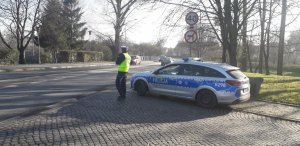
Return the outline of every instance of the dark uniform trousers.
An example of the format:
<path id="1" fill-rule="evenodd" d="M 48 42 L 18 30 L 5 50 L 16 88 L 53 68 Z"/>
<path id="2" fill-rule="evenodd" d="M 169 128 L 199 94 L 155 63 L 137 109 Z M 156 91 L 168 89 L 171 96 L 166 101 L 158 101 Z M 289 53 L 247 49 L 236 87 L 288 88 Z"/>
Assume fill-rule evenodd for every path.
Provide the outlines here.
<path id="1" fill-rule="evenodd" d="M 118 72 L 116 80 L 116 87 L 118 91 L 120 96 L 122 97 L 126 97 L 126 86 L 127 72 Z"/>

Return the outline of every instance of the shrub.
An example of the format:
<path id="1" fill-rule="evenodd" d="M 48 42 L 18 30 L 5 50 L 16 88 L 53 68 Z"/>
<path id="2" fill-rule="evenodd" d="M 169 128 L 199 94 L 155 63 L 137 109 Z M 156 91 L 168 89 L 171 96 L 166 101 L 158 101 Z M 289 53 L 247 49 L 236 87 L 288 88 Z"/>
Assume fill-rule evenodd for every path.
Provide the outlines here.
<path id="1" fill-rule="evenodd" d="M 78 53 L 77 51 L 76 58 L 76 62 L 85 62 L 85 53 L 80 51 Z"/>
<path id="2" fill-rule="evenodd" d="M 45 52 L 41 54 L 41 62 L 44 63 L 52 63 L 54 59 L 52 54 L 49 52 Z"/>
<path id="3" fill-rule="evenodd" d="M 98 61 L 103 60 L 103 54 L 102 52 L 90 51 L 72 51 L 67 50 L 63 51 L 60 51 L 59 54 L 59 62 L 61 63 L 65 63 L 82 62 L 94 62 Z"/>
<path id="4" fill-rule="evenodd" d="M 0 64 L 18 64 L 19 58 L 19 52 L 15 49 L 11 50 L 11 49 L 7 50 L 0 50 Z"/>
<path id="5" fill-rule="evenodd" d="M 76 61 L 77 53 L 78 52 L 67 50 L 62 50 L 64 51 L 59 51 L 58 60 L 59 63 L 72 63 Z"/>

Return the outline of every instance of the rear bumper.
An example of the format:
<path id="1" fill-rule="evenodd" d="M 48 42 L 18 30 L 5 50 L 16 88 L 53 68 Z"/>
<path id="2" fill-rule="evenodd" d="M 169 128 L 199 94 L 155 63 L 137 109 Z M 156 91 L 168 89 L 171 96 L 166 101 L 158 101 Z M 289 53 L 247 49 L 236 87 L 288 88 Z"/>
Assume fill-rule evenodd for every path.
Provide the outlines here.
<path id="1" fill-rule="evenodd" d="M 218 99 L 218 103 L 221 104 L 232 104 L 244 102 L 248 101 L 250 98 L 250 92 L 247 94 L 243 95 L 238 98 L 233 95 L 234 96 L 223 96 L 219 98 Z"/>

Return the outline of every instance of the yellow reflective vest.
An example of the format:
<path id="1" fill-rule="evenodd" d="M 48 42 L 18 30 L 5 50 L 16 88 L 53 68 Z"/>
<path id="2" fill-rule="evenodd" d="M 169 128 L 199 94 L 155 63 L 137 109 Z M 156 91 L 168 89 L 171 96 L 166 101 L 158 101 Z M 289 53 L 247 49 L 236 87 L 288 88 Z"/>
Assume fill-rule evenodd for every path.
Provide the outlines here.
<path id="1" fill-rule="evenodd" d="M 119 64 L 118 67 L 118 71 L 121 72 L 128 72 L 129 70 L 131 58 L 129 54 L 127 53 L 123 53 L 123 54 L 125 57 L 124 61 Z"/>

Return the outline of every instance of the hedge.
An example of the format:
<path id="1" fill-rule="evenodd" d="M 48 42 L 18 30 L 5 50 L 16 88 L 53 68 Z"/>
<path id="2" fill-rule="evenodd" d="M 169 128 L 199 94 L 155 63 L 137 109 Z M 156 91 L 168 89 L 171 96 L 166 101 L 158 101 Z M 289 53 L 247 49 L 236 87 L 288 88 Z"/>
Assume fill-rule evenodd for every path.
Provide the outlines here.
<path id="1" fill-rule="evenodd" d="M 14 49 L 4 49 L 2 50 L 1 48 L 0 53 L 0 64 L 17 64 L 19 60 L 19 54 L 18 50 Z"/>
<path id="2" fill-rule="evenodd" d="M 102 52 L 90 51 L 78 51 L 62 50 L 64 51 L 60 51 L 58 56 L 59 56 L 58 62 L 65 63 L 83 62 L 95 62 L 103 60 L 103 54 Z"/>
<path id="3" fill-rule="evenodd" d="M 91 51 L 77 51 L 65 50 L 61 50 L 57 55 L 58 59 L 58 63 L 66 63 L 85 62 L 97 62 L 103 60 L 104 58 L 103 52 Z M 0 64 L 18 64 L 19 57 L 19 53 L 17 50 L 1 49 L 0 52 Z M 54 58 L 53 54 L 52 54 L 48 52 L 43 52 L 45 53 L 41 53 L 41 62 L 44 63 L 51 63 L 55 62 L 55 58 Z M 38 56 L 36 53 L 34 56 L 30 53 L 26 53 L 26 58 L 25 58 L 28 63 L 38 63 Z"/>

